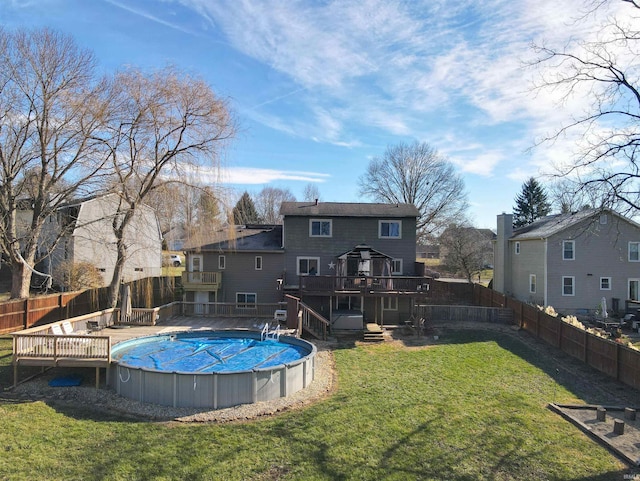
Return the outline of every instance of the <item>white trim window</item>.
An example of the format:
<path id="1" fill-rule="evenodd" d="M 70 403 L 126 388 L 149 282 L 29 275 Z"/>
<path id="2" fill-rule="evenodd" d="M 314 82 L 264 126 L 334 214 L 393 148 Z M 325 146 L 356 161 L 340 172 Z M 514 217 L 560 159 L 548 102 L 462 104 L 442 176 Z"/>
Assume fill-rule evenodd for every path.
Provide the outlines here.
<path id="1" fill-rule="evenodd" d="M 521 248 L 520 243 L 519 241 L 516 241 L 514 247 L 514 251 L 515 255 L 519 255 L 520 253 Z"/>
<path id="2" fill-rule="evenodd" d="M 379 238 L 384 239 L 402 239 L 402 221 L 398 220 L 379 220 Z"/>
<path id="3" fill-rule="evenodd" d="M 255 309 L 257 306 L 257 293 L 237 292 L 236 295 L 236 308 L 241 309 Z"/>
<path id="4" fill-rule="evenodd" d="M 529 292 L 533 294 L 535 294 L 537 290 L 537 279 L 535 274 L 530 274 L 529 277 Z"/>
<path id="5" fill-rule="evenodd" d="M 226 256 L 224 255 L 219 255 L 218 258 L 218 266 L 219 270 L 224 270 L 226 267 Z"/>
<path id="6" fill-rule="evenodd" d="M 563 252 L 562 256 L 563 260 L 575 260 L 575 241 L 571 240 L 564 240 L 562 244 L 563 248 Z"/>
<path id="7" fill-rule="evenodd" d="M 575 276 L 562 276 L 562 296 L 575 296 Z"/>
<path id="8" fill-rule="evenodd" d="M 398 298 L 395 296 L 391 296 L 389 297 L 383 297 L 382 300 L 382 307 L 383 311 L 397 311 L 398 309 Z"/>
<path id="9" fill-rule="evenodd" d="M 391 264 L 391 274 L 394 275 L 402 275 L 403 273 L 403 259 L 397 258 L 399 259 L 392 259 Z"/>
<path id="10" fill-rule="evenodd" d="M 297 257 L 297 276 L 312 275 L 320 275 L 320 257 L 304 257 L 300 256 L 302 257 Z"/>
<path id="11" fill-rule="evenodd" d="M 628 258 L 629 262 L 640 262 L 640 242 L 629 242 L 628 245 Z"/>
<path id="12" fill-rule="evenodd" d="M 309 224 L 309 237 L 332 237 L 332 219 L 310 219 Z"/>
<path id="13" fill-rule="evenodd" d="M 629 278 L 628 281 L 628 290 L 629 300 L 636 301 L 640 300 L 640 279 L 636 278 Z"/>
<path id="14" fill-rule="evenodd" d="M 255 270 L 262 270 L 263 266 L 263 260 L 262 256 L 256 256 L 255 259 Z"/>
<path id="15" fill-rule="evenodd" d="M 600 277 L 600 290 L 611 290 L 612 288 L 612 284 L 611 277 Z"/>

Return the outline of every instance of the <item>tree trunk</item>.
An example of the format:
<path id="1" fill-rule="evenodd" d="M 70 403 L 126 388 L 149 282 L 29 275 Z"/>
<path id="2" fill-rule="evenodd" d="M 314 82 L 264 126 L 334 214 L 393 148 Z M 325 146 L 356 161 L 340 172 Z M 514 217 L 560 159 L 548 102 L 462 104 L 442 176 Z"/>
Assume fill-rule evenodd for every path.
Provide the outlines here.
<path id="1" fill-rule="evenodd" d="M 14 299 L 19 299 L 28 298 L 30 293 L 30 285 L 32 274 L 31 270 L 25 267 L 23 263 L 11 265 L 12 275 L 11 298 Z"/>
<path id="2" fill-rule="evenodd" d="M 123 277 L 124 267 L 127 259 L 126 246 L 123 239 L 119 237 L 116 243 L 117 249 L 117 256 L 112 279 L 108 289 L 108 303 L 109 307 L 113 308 L 117 307 L 118 300 L 120 293 L 120 287 Z"/>

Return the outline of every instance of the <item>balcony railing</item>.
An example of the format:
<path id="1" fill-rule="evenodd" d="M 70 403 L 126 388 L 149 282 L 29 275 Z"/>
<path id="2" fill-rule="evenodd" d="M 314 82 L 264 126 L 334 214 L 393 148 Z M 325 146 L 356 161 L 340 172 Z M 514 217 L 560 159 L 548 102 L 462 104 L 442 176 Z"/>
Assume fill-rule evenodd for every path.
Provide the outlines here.
<path id="1" fill-rule="evenodd" d="M 429 280 L 423 277 L 379 276 L 299 276 L 299 282 L 300 290 L 304 293 L 355 293 L 364 294 L 387 293 L 426 293 L 429 289 Z"/>
<path id="2" fill-rule="evenodd" d="M 222 279 L 222 272 L 188 272 L 186 271 L 182 273 L 182 282 L 184 287 L 189 290 L 216 290 L 220 287 Z"/>

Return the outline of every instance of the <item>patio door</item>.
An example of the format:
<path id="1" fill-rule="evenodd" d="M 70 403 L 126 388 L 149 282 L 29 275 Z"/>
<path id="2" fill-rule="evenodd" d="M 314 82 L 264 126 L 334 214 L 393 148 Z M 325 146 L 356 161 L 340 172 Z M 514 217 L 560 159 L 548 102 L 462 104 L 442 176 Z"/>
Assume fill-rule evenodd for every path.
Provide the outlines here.
<path id="1" fill-rule="evenodd" d="M 194 297 L 194 314 L 199 314 L 201 315 L 209 313 L 209 292 L 205 291 L 196 291 Z"/>
<path id="2" fill-rule="evenodd" d="M 202 277 L 203 259 L 202 255 L 191 255 L 190 258 L 190 266 L 189 282 L 196 283 L 202 283 Z"/>

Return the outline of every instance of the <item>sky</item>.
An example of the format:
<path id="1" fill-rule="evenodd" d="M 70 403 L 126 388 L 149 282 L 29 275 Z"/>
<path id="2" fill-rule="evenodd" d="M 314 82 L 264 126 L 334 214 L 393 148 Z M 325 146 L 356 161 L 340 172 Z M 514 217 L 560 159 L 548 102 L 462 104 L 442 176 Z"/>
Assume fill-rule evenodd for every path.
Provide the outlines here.
<path id="1" fill-rule="evenodd" d="M 440 0 L 273 0 L 0 0 L 0 25 L 8 29 L 49 27 L 73 36 L 78 44 L 93 51 L 101 69 L 109 73 L 130 65 L 147 70 L 171 65 L 207 81 L 219 97 L 226 99 L 240 128 L 236 137 L 224 152 L 224 169 L 219 180 L 239 195 L 245 190 L 255 194 L 266 186 L 289 189 L 300 201 L 309 182 L 317 186 L 322 202 L 367 202 L 358 192 L 358 181 L 372 158 L 384 156 L 385 148 L 401 143 L 426 142 L 453 163 L 464 180 L 470 205 L 469 218 L 476 227 L 495 229 L 496 215 L 511 211 L 524 182 L 532 175 L 547 185 L 547 173 L 576 149 L 571 135 L 540 146 L 538 141 L 585 108 L 590 99 L 579 92 L 560 105 L 559 92 L 534 90 L 534 82 L 545 72 L 528 64 L 535 56 L 532 44 L 562 47 L 572 38 L 587 38 L 591 31 L 589 22 L 574 22 L 584 2 L 573 0 L 463 0 L 455 2 Z"/>

